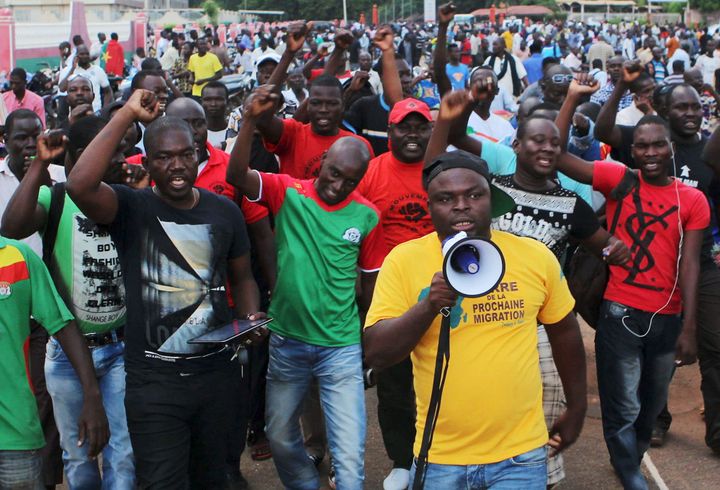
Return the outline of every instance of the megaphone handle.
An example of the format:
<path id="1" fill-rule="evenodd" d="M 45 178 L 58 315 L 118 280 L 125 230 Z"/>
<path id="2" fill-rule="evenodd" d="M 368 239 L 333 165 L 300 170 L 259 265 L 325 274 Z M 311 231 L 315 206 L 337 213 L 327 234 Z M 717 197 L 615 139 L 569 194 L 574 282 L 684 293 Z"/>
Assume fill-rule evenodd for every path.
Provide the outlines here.
<path id="1" fill-rule="evenodd" d="M 449 317 L 450 313 L 451 312 L 449 307 L 444 307 L 440 310 L 440 314 L 441 314 L 445 317 Z"/>

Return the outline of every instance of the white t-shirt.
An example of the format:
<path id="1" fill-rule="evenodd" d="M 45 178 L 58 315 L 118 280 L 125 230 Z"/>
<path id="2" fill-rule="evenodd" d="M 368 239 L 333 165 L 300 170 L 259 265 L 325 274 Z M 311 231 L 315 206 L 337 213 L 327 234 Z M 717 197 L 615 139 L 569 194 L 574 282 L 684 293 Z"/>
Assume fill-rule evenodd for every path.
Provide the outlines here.
<path id="1" fill-rule="evenodd" d="M 79 66 L 77 66 L 71 77 L 83 76 L 91 81 L 94 94 L 93 107 L 93 111 L 96 112 L 100 111 L 102 104 L 102 88 L 106 88 L 109 87 L 109 81 L 107 75 L 104 70 L 97 65 L 93 65 L 91 64 L 89 68 L 85 69 Z M 72 64 L 60 72 L 59 80 L 64 80 L 72 69 Z"/>
<path id="2" fill-rule="evenodd" d="M 226 136 L 227 129 L 224 129 L 216 131 L 211 130 L 207 129 L 207 139 L 213 147 L 218 149 L 222 149 L 222 145 L 226 140 L 225 136 Z"/>
<path id="3" fill-rule="evenodd" d="M 498 142 L 502 142 L 513 137 L 516 131 L 509 122 L 503 118 L 495 114 L 491 113 L 487 120 L 482 119 L 476 112 L 472 112 L 469 118 L 467 129 L 473 131 L 472 136 L 482 141 L 483 138 Z"/>
<path id="4" fill-rule="evenodd" d="M 507 70 L 502 78 L 498 82 L 499 87 L 503 89 L 509 94 L 513 94 L 512 72 L 508 62 Z M 528 75 L 523 64 L 518 58 L 510 54 L 506 53 L 505 56 L 511 56 L 515 61 L 518 78 L 521 80 Z M 493 70 L 496 74 L 500 73 L 506 58 L 496 57 Z"/>
<path id="5" fill-rule="evenodd" d="M 697 58 L 695 66 L 701 70 L 703 77 L 704 83 L 713 85 L 714 81 L 714 76 L 715 72 L 720 66 L 720 58 L 713 56 L 708 56 L 704 54 Z"/>
<path id="6" fill-rule="evenodd" d="M 636 107 L 634 100 L 631 105 L 619 111 L 616 116 L 616 125 L 634 126 L 646 115 L 641 110 Z"/>

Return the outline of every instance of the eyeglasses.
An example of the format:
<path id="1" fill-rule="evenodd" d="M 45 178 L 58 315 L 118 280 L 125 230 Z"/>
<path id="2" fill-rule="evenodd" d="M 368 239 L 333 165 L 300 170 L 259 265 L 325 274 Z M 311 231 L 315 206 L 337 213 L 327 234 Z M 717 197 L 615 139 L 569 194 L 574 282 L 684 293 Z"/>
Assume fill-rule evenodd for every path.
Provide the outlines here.
<path id="1" fill-rule="evenodd" d="M 570 74 L 556 74 L 551 77 L 551 81 L 554 83 L 559 84 L 569 84 L 573 81 L 574 75 Z"/>

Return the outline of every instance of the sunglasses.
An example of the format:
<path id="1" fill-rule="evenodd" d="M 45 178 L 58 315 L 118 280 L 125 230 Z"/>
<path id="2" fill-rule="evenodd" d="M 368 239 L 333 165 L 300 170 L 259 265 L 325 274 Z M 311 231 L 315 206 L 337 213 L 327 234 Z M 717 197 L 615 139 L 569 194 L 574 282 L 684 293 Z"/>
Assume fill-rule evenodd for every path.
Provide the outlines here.
<path id="1" fill-rule="evenodd" d="M 556 74 L 551 77 L 552 82 L 558 84 L 569 84 L 573 81 L 574 75 L 570 74 Z"/>

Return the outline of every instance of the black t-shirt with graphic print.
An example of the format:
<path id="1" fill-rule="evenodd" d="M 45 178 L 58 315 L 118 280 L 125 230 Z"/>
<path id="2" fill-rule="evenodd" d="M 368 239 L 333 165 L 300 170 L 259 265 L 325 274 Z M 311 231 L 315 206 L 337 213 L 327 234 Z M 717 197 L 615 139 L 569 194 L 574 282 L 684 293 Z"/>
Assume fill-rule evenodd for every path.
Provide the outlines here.
<path id="1" fill-rule="evenodd" d="M 187 343 L 191 339 L 232 321 L 233 316 L 226 293 L 228 261 L 249 253 L 250 245 L 240 208 L 224 197 L 199 188 L 199 201 L 193 209 L 183 210 L 170 206 L 153 193 L 152 189 L 134 190 L 124 185 L 112 185 L 118 199 L 118 210 L 115 220 L 110 226 L 110 232 L 118 251 L 125 282 L 127 311 L 126 333 L 126 369 L 128 373 L 198 372 L 217 368 L 219 362 L 228 363 L 227 355 L 218 355 L 220 348 Z"/>
<path id="2" fill-rule="evenodd" d="M 535 191 L 524 189 L 515 182 L 512 174 L 503 176 L 493 176 L 493 184 L 508 193 L 516 202 L 516 209 L 492 220 L 492 228 L 519 236 L 533 238 L 545 244 L 555 255 L 560 260 L 566 250 L 570 236 L 579 240 L 587 239 L 601 227 L 598 219 L 590 206 L 575 193 L 558 185 L 552 189 L 545 191 Z"/>

